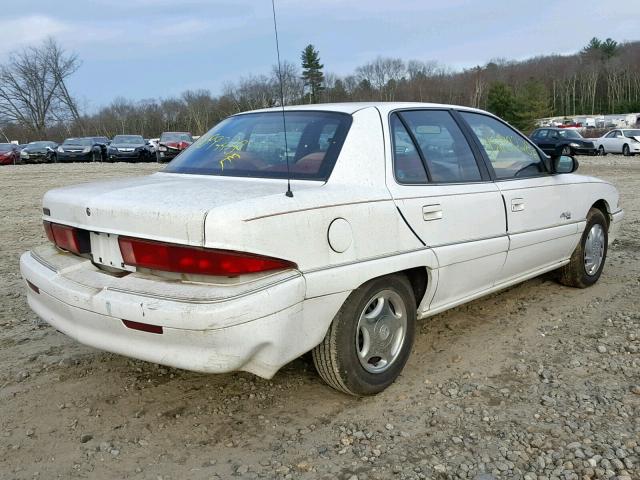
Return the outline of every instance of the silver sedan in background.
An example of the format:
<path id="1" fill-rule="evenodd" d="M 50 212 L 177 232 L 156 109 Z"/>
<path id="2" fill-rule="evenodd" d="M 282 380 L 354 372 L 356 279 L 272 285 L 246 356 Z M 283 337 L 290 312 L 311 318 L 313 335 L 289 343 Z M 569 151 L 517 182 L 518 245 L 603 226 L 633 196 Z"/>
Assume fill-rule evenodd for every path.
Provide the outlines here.
<path id="1" fill-rule="evenodd" d="M 604 155 L 607 153 L 621 153 L 626 156 L 633 155 L 640 152 L 640 129 L 616 129 L 608 132 L 601 137 L 593 140 L 600 155 Z"/>

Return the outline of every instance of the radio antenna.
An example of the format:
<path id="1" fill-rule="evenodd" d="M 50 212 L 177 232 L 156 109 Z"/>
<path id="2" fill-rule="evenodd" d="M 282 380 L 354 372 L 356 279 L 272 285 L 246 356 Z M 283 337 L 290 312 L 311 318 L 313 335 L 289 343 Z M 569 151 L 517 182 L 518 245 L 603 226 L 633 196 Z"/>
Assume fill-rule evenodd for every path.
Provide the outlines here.
<path id="1" fill-rule="evenodd" d="M 287 132 L 284 99 L 283 81 L 281 67 L 278 36 L 275 6 L 275 0 L 272 0 L 273 19 L 277 54 L 278 72 L 280 91 L 280 96 L 282 113 L 282 117 L 284 133 L 284 138 L 285 148 L 284 152 L 287 169 L 287 190 L 285 194 L 288 197 L 293 197 L 293 192 L 291 191 L 290 178 L 290 170 L 288 152 Z"/>

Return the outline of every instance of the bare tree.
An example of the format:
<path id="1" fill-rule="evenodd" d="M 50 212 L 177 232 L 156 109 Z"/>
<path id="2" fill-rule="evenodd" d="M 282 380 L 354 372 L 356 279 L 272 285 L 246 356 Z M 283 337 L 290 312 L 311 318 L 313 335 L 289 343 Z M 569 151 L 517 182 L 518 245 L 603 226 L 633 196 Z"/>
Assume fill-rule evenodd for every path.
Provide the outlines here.
<path id="1" fill-rule="evenodd" d="M 78 120 L 79 116 L 76 105 L 66 86 L 65 80 L 78 69 L 79 63 L 77 56 L 66 54 L 51 38 L 38 47 L 30 47 L 11 55 L 7 64 L 0 66 L 0 108 L 4 113 L 5 118 L 27 128 L 38 135 L 43 135 L 49 123 L 70 118 Z"/>

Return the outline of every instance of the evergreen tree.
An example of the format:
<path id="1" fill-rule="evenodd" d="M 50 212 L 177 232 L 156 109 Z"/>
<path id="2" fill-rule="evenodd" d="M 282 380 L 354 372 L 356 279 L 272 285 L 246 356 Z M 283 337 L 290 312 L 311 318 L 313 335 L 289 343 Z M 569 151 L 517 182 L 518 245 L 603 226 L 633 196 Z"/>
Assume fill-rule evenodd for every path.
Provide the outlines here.
<path id="1" fill-rule="evenodd" d="M 309 87 L 309 92 L 308 96 L 310 103 L 317 103 L 319 100 L 321 91 L 324 90 L 324 76 L 322 70 L 324 65 L 320 63 L 319 53 L 311 43 L 305 47 L 301 54 L 302 66 L 302 77 L 305 87 Z"/>
<path id="2" fill-rule="evenodd" d="M 501 82 L 497 82 L 490 86 L 487 96 L 487 109 L 496 115 L 513 124 L 516 120 L 516 112 L 518 108 L 518 102 L 511 88 L 507 85 Z"/>
<path id="3" fill-rule="evenodd" d="M 544 85 L 541 81 L 530 79 L 520 90 L 517 96 L 518 109 L 516 118 L 513 124 L 515 126 L 524 132 L 527 133 L 534 129 L 536 120 L 542 118 L 549 116 L 551 112 L 548 93 Z"/>

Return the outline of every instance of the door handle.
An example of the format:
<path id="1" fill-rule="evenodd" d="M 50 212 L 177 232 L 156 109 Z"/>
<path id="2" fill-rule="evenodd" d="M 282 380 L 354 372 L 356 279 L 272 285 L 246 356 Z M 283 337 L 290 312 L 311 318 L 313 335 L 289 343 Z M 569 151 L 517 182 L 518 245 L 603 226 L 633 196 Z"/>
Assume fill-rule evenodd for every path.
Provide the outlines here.
<path id="1" fill-rule="evenodd" d="M 524 199 L 520 198 L 515 198 L 511 200 L 511 211 L 514 212 L 519 212 L 524 210 L 525 206 Z"/>
<path id="2" fill-rule="evenodd" d="M 428 205 L 424 205 L 422 208 L 423 220 L 428 221 L 441 220 L 443 217 L 443 213 L 442 208 L 440 204 L 432 204 Z"/>

